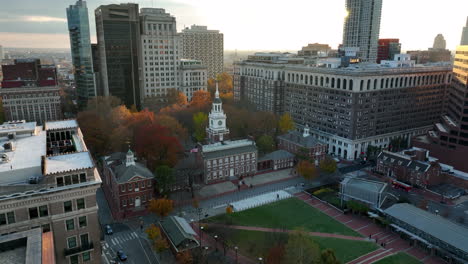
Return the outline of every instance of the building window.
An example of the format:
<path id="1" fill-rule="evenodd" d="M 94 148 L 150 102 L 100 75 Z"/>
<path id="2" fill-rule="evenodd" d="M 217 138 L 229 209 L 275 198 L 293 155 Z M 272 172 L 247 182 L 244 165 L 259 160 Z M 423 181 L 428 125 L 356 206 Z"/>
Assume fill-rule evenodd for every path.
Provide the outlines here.
<path id="1" fill-rule="evenodd" d="M 74 174 L 76 175 L 72 175 L 72 183 L 74 184 L 78 184 L 79 183 L 79 179 L 78 175 Z"/>
<path id="2" fill-rule="evenodd" d="M 86 262 L 91 260 L 91 256 L 89 250 L 88 252 L 84 252 L 82 255 L 83 262 Z"/>
<path id="3" fill-rule="evenodd" d="M 145 181 L 142 181 L 141 183 L 141 187 L 142 189 L 145 188 Z"/>
<path id="4" fill-rule="evenodd" d="M 85 246 L 89 245 L 89 238 L 87 233 L 85 234 L 80 235 L 81 246 Z"/>
<path id="5" fill-rule="evenodd" d="M 80 198 L 82 199 L 77 199 L 77 208 L 78 210 L 83 209 L 85 209 L 85 202 L 84 198 Z"/>
<path id="6" fill-rule="evenodd" d="M 67 240 L 68 247 L 69 249 L 77 247 L 77 242 L 76 237 L 69 237 Z"/>
<path id="7" fill-rule="evenodd" d="M 71 176 L 66 176 L 64 177 L 65 179 L 65 185 L 71 185 Z"/>
<path id="8" fill-rule="evenodd" d="M 42 232 L 45 233 L 50 231 L 51 229 L 50 228 L 50 224 L 45 224 L 41 226 L 42 228 Z"/>
<path id="9" fill-rule="evenodd" d="M 57 177 L 56 180 L 57 186 L 59 187 L 64 185 L 63 177 Z"/>
<path id="10" fill-rule="evenodd" d="M 35 208 L 29 208 L 29 218 L 32 219 L 38 218 L 39 216 L 37 207 L 33 207 Z"/>
<path id="11" fill-rule="evenodd" d="M 82 216 L 78 218 L 79 222 L 79 227 L 82 228 L 87 226 L 87 220 L 86 216 Z"/>
<path id="12" fill-rule="evenodd" d="M 151 180 L 149 180 L 147 186 L 150 187 L 151 187 Z"/>
<path id="13" fill-rule="evenodd" d="M 66 227 L 67 231 L 75 230 L 74 229 L 74 219 L 69 219 L 67 220 L 66 221 Z"/>
<path id="14" fill-rule="evenodd" d="M 125 192 L 125 185 L 121 185 L 121 192 Z"/>
<path id="15" fill-rule="evenodd" d="M 48 216 L 48 210 L 47 205 L 42 205 L 44 206 L 39 206 L 39 216 L 42 217 Z"/>
<path id="16" fill-rule="evenodd" d="M 124 199 L 122 201 L 122 207 L 126 207 L 127 205 L 127 201 L 128 200 Z"/>
<path id="17" fill-rule="evenodd" d="M 86 182 L 86 174 L 85 173 L 81 173 L 79 177 L 80 177 L 80 183 Z"/>
<path id="18" fill-rule="evenodd" d="M 64 202 L 64 211 L 65 213 L 70 212 L 73 210 L 72 207 L 72 201 L 68 201 Z"/>
<path id="19" fill-rule="evenodd" d="M 9 212 L 5 213 L 1 213 L 0 216 L 0 225 L 3 225 L 15 223 L 15 217 L 14 212 Z"/>
<path id="20" fill-rule="evenodd" d="M 79 256 L 77 255 L 72 255 L 74 256 L 70 256 L 70 264 L 79 264 Z"/>
<path id="21" fill-rule="evenodd" d="M 134 190 L 133 189 L 133 183 L 131 183 L 127 186 L 129 186 L 128 189 L 130 191 Z"/>

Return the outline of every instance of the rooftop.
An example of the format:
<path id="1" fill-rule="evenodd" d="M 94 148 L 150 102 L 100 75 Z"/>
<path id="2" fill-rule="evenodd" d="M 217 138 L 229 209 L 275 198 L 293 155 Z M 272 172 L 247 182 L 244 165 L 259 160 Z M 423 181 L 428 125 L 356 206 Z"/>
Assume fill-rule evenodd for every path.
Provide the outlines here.
<path id="1" fill-rule="evenodd" d="M 438 215 L 436 215 L 406 203 L 400 203 L 392 206 L 384 211 L 387 214 L 406 223 L 411 226 L 420 230 L 466 253 L 468 253 L 468 229 L 462 226 L 452 222 Z"/>
<path id="2" fill-rule="evenodd" d="M 304 137 L 303 133 L 294 130 L 286 134 L 278 136 L 278 138 L 291 142 L 293 142 L 301 146 L 301 147 L 310 148 L 320 144 L 324 144 L 321 141 L 310 135 Z"/>
<path id="3" fill-rule="evenodd" d="M 55 264 L 55 257 L 47 258 L 45 262 L 43 260 L 44 255 L 49 255 L 54 253 L 54 249 L 53 244 L 47 243 L 44 238 L 53 233 L 49 232 L 43 234 L 41 228 L 36 228 L 34 229 L 28 230 L 5 235 L 0 237 L 0 257 L 2 264 L 20 264 L 24 263 L 31 264 Z M 50 249 L 49 246 L 53 246 Z"/>
<path id="4" fill-rule="evenodd" d="M 255 144 L 252 140 L 246 139 L 241 139 L 243 140 L 227 141 L 219 142 L 202 146 L 202 152 L 206 153 L 207 152 L 212 152 L 217 151 L 230 149 L 240 147 L 255 145 Z"/>
<path id="5" fill-rule="evenodd" d="M 54 156 L 50 156 L 46 157 L 45 162 L 45 174 L 47 175 L 57 173 L 86 169 L 94 167 L 94 164 L 89 152 L 76 152 L 78 153 L 73 153 Z"/>
<path id="6" fill-rule="evenodd" d="M 284 159 L 293 158 L 296 156 L 285 150 L 278 150 L 273 152 L 272 152 L 265 155 L 257 161 L 260 161 L 275 160 Z"/>
<path id="7" fill-rule="evenodd" d="M 197 247 L 199 244 L 195 237 L 196 233 L 190 226 L 185 219 L 180 217 L 174 216 L 169 216 L 163 221 L 161 221 L 161 225 L 164 231 L 168 237 L 171 243 L 176 249 L 177 251 L 181 251 L 195 247 Z"/>
<path id="8" fill-rule="evenodd" d="M 358 188 L 362 190 L 376 192 L 378 193 L 383 191 L 386 187 L 387 183 L 360 178 L 350 177 L 346 177 L 341 183 L 342 185 L 353 186 Z"/>
<path id="9" fill-rule="evenodd" d="M 78 124 L 76 120 L 77 119 L 68 119 L 70 120 L 51 121 L 45 123 L 45 130 L 56 130 L 74 128 L 78 128 Z"/>

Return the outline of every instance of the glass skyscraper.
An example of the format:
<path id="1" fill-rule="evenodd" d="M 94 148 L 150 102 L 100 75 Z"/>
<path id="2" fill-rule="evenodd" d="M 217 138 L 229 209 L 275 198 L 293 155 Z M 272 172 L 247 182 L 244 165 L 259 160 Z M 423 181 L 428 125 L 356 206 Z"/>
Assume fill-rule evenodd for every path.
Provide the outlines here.
<path id="1" fill-rule="evenodd" d="M 72 60 L 74 68 L 74 73 L 78 99 L 78 104 L 79 108 L 83 108 L 86 104 L 88 99 L 96 95 L 96 90 L 94 74 L 90 37 L 88 10 L 85 1 L 78 0 L 75 5 L 70 5 L 67 9 L 67 16 L 71 50 Z"/>

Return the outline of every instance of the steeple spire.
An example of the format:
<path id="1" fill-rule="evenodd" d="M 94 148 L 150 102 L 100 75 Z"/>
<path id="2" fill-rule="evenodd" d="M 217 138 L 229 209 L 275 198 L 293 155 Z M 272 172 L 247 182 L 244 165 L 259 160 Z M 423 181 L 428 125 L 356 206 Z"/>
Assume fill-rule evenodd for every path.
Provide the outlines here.
<path id="1" fill-rule="evenodd" d="M 218 86 L 218 82 L 216 79 L 216 87 L 215 98 L 219 98 L 219 91 Z"/>

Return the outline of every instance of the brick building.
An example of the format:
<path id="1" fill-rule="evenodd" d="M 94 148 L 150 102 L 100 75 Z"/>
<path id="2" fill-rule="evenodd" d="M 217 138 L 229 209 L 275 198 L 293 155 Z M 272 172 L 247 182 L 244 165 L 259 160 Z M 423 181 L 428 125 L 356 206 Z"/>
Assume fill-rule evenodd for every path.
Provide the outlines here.
<path id="1" fill-rule="evenodd" d="M 51 232 L 55 247 L 55 258 L 57 263 L 101 263 L 101 256 L 100 237 L 101 231 L 97 213 L 96 192 L 101 184 L 100 176 L 88 151 L 76 120 L 62 120 L 64 121 L 46 122 L 44 126 L 36 126 L 36 122 L 10 122 L 0 125 L 0 234 L 4 235 L 19 232 L 36 228 L 40 228 L 44 233 Z"/>
<path id="2" fill-rule="evenodd" d="M 144 165 L 135 161 L 134 153 L 130 150 L 126 153 L 118 152 L 103 158 L 103 189 L 111 209 L 114 219 L 124 219 L 130 216 L 143 215 L 147 213 L 147 202 L 154 197 L 154 185 L 155 181 L 153 173 Z"/>
<path id="3" fill-rule="evenodd" d="M 262 157 L 258 159 L 257 168 L 258 171 L 267 170 L 279 170 L 293 167 L 295 163 L 295 155 L 287 151 L 283 150 L 278 150 L 267 154 Z"/>
<path id="4" fill-rule="evenodd" d="M 328 146 L 315 138 L 309 134 L 309 129 L 308 125 L 306 125 L 302 134 L 297 131 L 291 131 L 287 134 L 278 136 L 278 148 L 282 149 L 295 154 L 301 154 L 306 155 L 312 159 L 319 162 L 325 158 L 327 152 Z"/>

